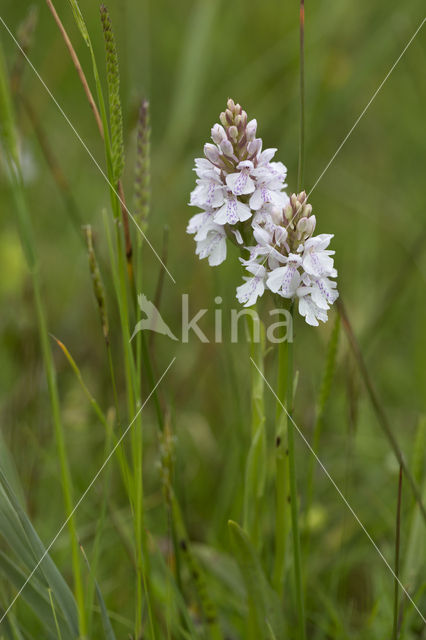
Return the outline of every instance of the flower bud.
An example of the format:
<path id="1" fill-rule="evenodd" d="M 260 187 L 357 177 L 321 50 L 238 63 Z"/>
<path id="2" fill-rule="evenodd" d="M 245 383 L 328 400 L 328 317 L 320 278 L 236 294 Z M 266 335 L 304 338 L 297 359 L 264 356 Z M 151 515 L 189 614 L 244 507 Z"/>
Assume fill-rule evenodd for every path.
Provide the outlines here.
<path id="1" fill-rule="evenodd" d="M 286 241 L 288 234 L 287 230 L 283 227 L 279 226 L 275 229 L 275 243 L 279 245 L 280 245 Z"/>
<path id="2" fill-rule="evenodd" d="M 262 145 L 262 141 L 259 137 L 259 139 L 255 139 L 249 142 L 247 148 L 249 157 L 254 157 L 258 155 L 258 153 L 260 153 Z"/>
<path id="3" fill-rule="evenodd" d="M 204 146 L 204 154 L 208 160 L 214 164 L 216 164 L 219 162 L 220 156 L 218 148 L 214 145 L 210 143 L 206 143 Z"/>
<path id="4" fill-rule="evenodd" d="M 228 128 L 228 135 L 230 139 L 234 142 L 236 142 L 238 137 L 238 131 L 237 126 L 233 125 Z"/>
<path id="5" fill-rule="evenodd" d="M 232 98 L 229 98 L 227 102 L 227 109 L 233 113 L 235 110 L 235 104 Z"/>
<path id="6" fill-rule="evenodd" d="M 312 205 L 310 204 L 305 204 L 304 207 L 304 214 L 307 218 L 308 217 L 311 215 L 312 211 Z"/>
<path id="7" fill-rule="evenodd" d="M 233 124 L 234 118 L 234 116 L 231 110 L 227 109 L 226 109 L 225 113 L 227 125 L 229 125 Z"/>
<path id="8" fill-rule="evenodd" d="M 226 116 L 226 113 L 222 111 L 219 117 L 221 123 L 225 128 L 228 124 Z"/>
<path id="9" fill-rule="evenodd" d="M 254 140 L 255 138 L 256 133 L 257 129 L 257 123 L 256 119 L 252 119 L 247 125 L 246 130 L 247 139 L 250 141 Z"/>
<path id="10" fill-rule="evenodd" d="M 308 224 L 308 219 L 309 218 L 303 217 L 298 221 L 296 228 L 298 238 L 301 239 L 305 236 Z"/>
<path id="11" fill-rule="evenodd" d="M 212 127 L 211 132 L 211 137 L 214 143 L 219 144 L 220 144 L 222 140 L 226 138 L 226 135 L 225 130 L 222 125 L 216 124 Z"/>
<path id="12" fill-rule="evenodd" d="M 238 102 L 235 106 L 235 113 L 236 115 L 240 115 L 242 112 L 242 108 L 240 104 Z"/>
<path id="13" fill-rule="evenodd" d="M 242 115 L 236 115 L 234 119 L 234 122 L 236 126 L 241 131 L 243 127 L 243 119 Z"/>
<path id="14" fill-rule="evenodd" d="M 286 205 L 286 206 L 283 211 L 284 217 L 289 221 L 293 218 L 294 214 L 292 203 L 294 194 L 290 197 L 290 204 Z"/>
<path id="15" fill-rule="evenodd" d="M 231 157 L 234 155 L 234 151 L 232 143 L 227 139 L 225 139 L 220 143 L 220 147 L 224 155 Z"/>
<path id="16" fill-rule="evenodd" d="M 244 132 L 240 140 L 239 139 L 238 145 L 239 149 L 244 149 L 247 145 L 247 138 L 245 132 Z"/>

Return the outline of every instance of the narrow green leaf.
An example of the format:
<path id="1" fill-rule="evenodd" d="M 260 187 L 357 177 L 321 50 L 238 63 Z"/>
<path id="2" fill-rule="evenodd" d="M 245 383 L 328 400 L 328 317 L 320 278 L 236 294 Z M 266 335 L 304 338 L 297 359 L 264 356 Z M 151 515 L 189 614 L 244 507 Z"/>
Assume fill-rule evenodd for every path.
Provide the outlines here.
<path id="1" fill-rule="evenodd" d="M 90 39 L 89 34 L 80 9 L 77 0 L 69 0 L 76 23 L 88 47 L 91 47 Z"/>
<path id="2" fill-rule="evenodd" d="M 280 601 L 278 597 L 269 584 L 265 576 L 258 556 L 245 531 L 235 521 L 229 521 L 228 524 L 231 537 L 231 543 L 234 555 L 240 568 L 246 587 L 251 618 L 250 622 L 253 627 L 250 631 L 253 638 L 266 638 L 271 637 L 271 631 L 267 629 L 269 625 L 276 638 L 283 638 L 284 623 Z"/>
<path id="3" fill-rule="evenodd" d="M 93 575 L 86 555 L 83 548 L 81 546 L 81 550 L 89 572 L 94 582 L 97 597 L 100 609 L 101 616 L 104 633 L 106 640 L 116 640 L 116 638 L 107 610 L 99 585 L 96 579 Z"/>
<path id="4" fill-rule="evenodd" d="M 50 636 L 55 637 L 55 624 L 48 598 L 45 594 L 45 589 L 38 580 L 34 578 L 25 588 L 22 592 L 22 597 L 42 623 L 46 631 Z M 24 572 L 4 553 L 0 551 L 0 570 L 10 584 L 19 590 L 25 582 L 26 576 Z M 65 631 L 63 638 L 72 639 L 73 637 L 69 630 L 66 628 L 63 616 L 60 616 L 60 620 Z"/>
<path id="5" fill-rule="evenodd" d="M 45 579 L 47 584 L 52 590 L 68 624 L 70 631 L 78 637 L 79 632 L 79 628 L 77 608 L 73 595 L 71 591 L 49 554 L 46 554 L 45 548 L 28 517 L 21 506 L 8 481 L 2 470 L 0 468 L 0 480 L 2 488 L 0 492 L 0 497 L 5 495 L 11 507 L 9 517 L 12 515 L 24 531 L 27 539 L 28 548 L 25 551 L 26 567 L 31 573 L 43 555 L 44 557 L 39 568 Z M 15 545 L 15 536 L 10 539 L 6 538 L 7 541 L 13 549 Z M 8 506 L 6 500 L 1 500 L 0 504 L 5 510 Z M 22 536 L 19 544 L 22 548 Z M 2 523 L 0 519 L 0 528 Z"/>

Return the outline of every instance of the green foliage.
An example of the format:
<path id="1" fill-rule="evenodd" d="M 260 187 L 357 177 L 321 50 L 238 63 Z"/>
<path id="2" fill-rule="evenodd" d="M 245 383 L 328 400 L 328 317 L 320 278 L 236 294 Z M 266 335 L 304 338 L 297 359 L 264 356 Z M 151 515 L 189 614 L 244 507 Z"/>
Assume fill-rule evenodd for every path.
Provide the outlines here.
<path id="1" fill-rule="evenodd" d="M 73 596 L 67 584 L 49 555 L 25 512 L 21 506 L 2 469 L 0 469 L 0 534 L 7 543 L 12 551 L 23 567 L 23 572 L 6 556 L 2 556 L 1 566 L 2 570 L 16 587 L 20 588 L 24 583 L 23 578 L 31 580 L 31 587 L 27 593 L 23 592 L 24 598 L 46 625 L 48 629 L 52 626 L 53 620 L 46 589 L 50 587 L 61 616 L 60 620 L 65 638 L 75 638 L 78 634 L 79 624 L 76 604 Z"/>
<path id="2" fill-rule="evenodd" d="M 232 549 L 241 571 L 246 588 L 248 601 L 248 618 L 247 639 L 264 638 L 271 637 L 270 629 L 278 640 L 284 638 L 283 630 L 284 624 L 281 605 L 277 596 L 268 583 L 263 571 L 255 549 L 243 529 L 235 522 L 229 521 L 228 525 L 231 538 Z"/>
<path id="3" fill-rule="evenodd" d="M 90 39 L 88 31 L 82 14 L 77 0 L 69 0 L 71 6 L 75 21 L 88 47 L 91 47 Z"/>

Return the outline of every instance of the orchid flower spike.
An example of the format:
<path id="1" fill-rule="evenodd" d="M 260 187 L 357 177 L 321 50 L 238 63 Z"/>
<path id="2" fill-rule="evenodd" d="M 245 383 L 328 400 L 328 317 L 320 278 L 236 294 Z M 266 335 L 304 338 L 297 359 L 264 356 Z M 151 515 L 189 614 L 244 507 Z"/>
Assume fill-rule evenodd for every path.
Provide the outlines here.
<path id="1" fill-rule="evenodd" d="M 308 324 L 315 326 L 327 320 L 327 312 L 338 296 L 335 279 L 337 275 L 333 259 L 334 251 L 327 249 L 333 236 L 329 234 L 313 235 L 316 227 L 316 218 L 304 192 L 288 196 L 285 190 L 287 169 L 281 162 L 273 161 L 277 148 L 263 149 L 262 139 L 257 137 L 257 123 L 255 119 L 249 121 L 246 112 L 230 98 L 226 110 L 220 114 L 220 122 L 213 126 L 211 132 L 212 143 L 205 143 L 204 158 L 195 159 L 196 186 L 192 192 L 189 204 L 203 210 L 190 219 L 186 232 L 195 235 L 196 253 L 201 259 L 206 258 L 211 266 L 217 266 L 227 259 L 227 240 L 249 251 L 249 258 L 240 260 L 249 275 L 244 278 L 245 283 L 237 287 L 237 300 L 245 306 L 251 306 L 268 290 L 284 298 L 298 302 L 298 310 Z"/>

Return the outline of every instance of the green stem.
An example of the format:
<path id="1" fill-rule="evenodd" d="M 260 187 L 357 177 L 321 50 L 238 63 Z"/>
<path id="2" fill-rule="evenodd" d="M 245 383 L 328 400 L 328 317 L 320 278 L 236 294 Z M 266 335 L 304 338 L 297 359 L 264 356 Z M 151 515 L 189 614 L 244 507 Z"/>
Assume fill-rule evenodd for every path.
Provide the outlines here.
<path id="1" fill-rule="evenodd" d="M 397 640 L 398 636 L 398 624 L 399 602 L 399 570 L 400 560 L 399 562 L 400 554 L 400 535 L 401 513 L 402 482 L 403 469 L 401 465 L 399 470 L 398 491 L 397 507 L 396 520 L 395 552 L 395 565 L 394 596 L 394 612 L 393 631 L 392 640 Z"/>
<path id="2" fill-rule="evenodd" d="M 288 372 L 287 394 L 288 426 L 288 451 L 289 463 L 290 497 L 292 529 L 293 539 L 294 571 L 295 577 L 296 597 L 299 621 L 299 636 L 301 640 L 306 640 L 305 615 L 301 557 L 298 514 L 298 505 L 296 475 L 295 460 L 294 432 L 295 428 L 292 420 L 293 408 L 293 382 L 294 378 L 293 361 L 293 341 L 289 341 L 287 354 Z M 292 316 L 293 314 L 293 305 L 292 307 Z"/>
<path id="3" fill-rule="evenodd" d="M 304 9 L 304 0 L 300 0 L 300 63 L 299 71 L 300 93 L 300 119 L 299 142 L 299 153 L 297 190 L 299 193 L 303 185 L 304 175 L 305 143 L 305 104 L 304 55 L 304 20 L 305 16 Z"/>
<path id="4" fill-rule="evenodd" d="M 251 357 L 257 367 L 252 367 L 251 390 L 251 442 L 246 464 L 244 494 L 244 514 L 243 518 L 244 528 L 257 548 L 260 544 L 260 516 L 266 476 L 266 444 L 264 398 L 264 380 L 263 376 L 264 360 L 264 342 L 263 327 L 258 315 L 255 311 L 247 316 L 247 323 L 250 340 Z"/>
<path id="5" fill-rule="evenodd" d="M 288 501 L 289 489 L 288 446 L 288 422 L 287 415 L 278 401 L 276 407 L 276 429 L 275 442 L 276 476 L 275 480 L 276 488 L 276 509 L 275 532 L 275 555 L 272 585 L 281 597 L 283 593 L 283 583 L 286 561 L 287 542 L 290 526 L 290 509 Z M 288 340 L 279 343 L 278 360 L 278 376 L 277 393 L 280 400 L 285 398 L 288 381 Z"/>
<path id="6" fill-rule="evenodd" d="M 313 433 L 313 439 L 312 448 L 315 453 L 318 453 L 320 438 L 322 432 L 324 413 L 331 390 L 332 381 L 335 370 L 340 330 L 340 315 L 337 313 L 333 330 L 328 344 L 326 361 L 320 391 L 318 396 L 316 412 L 316 418 Z M 308 521 L 313 499 L 313 482 L 315 465 L 316 461 L 314 456 L 309 457 L 306 488 L 306 505 L 305 509 L 306 541 L 304 549 L 306 558 L 308 556 L 310 543 L 310 529 Z"/>

